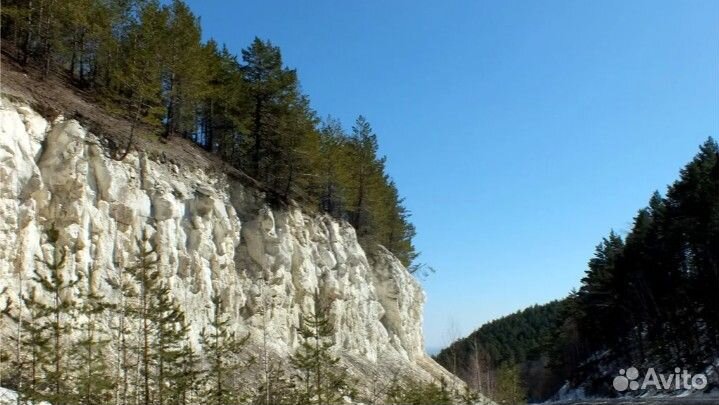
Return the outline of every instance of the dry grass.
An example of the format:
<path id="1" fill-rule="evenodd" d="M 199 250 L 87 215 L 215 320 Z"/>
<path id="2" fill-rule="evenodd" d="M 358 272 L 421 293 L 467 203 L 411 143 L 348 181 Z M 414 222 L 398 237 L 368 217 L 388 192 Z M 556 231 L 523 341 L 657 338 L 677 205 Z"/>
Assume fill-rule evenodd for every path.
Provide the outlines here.
<path id="1" fill-rule="evenodd" d="M 110 155 L 122 154 L 128 143 L 131 125 L 130 121 L 118 114 L 110 113 L 92 94 L 85 92 L 70 84 L 68 78 L 59 73 L 42 79 L 39 70 L 32 67 L 24 67 L 15 61 L 8 49 L 3 49 L 0 56 L 1 71 L 0 78 L 0 92 L 12 98 L 24 100 L 47 119 L 52 120 L 59 115 L 76 119 L 80 122 L 91 132 L 103 140 Z M 177 137 L 166 140 L 159 136 L 161 128 L 141 124 L 136 130 L 132 148 L 146 153 L 154 160 L 175 164 L 181 168 L 196 168 L 211 172 L 222 172 L 246 185 L 262 190 L 263 188 L 257 181 L 223 161 L 219 157 L 204 150 L 190 140 Z"/>

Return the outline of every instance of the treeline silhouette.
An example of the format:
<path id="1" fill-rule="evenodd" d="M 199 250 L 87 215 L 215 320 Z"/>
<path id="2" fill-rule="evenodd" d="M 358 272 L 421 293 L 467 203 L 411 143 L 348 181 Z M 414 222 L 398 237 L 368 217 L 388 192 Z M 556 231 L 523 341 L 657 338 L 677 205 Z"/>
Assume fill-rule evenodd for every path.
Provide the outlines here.
<path id="1" fill-rule="evenodd" d="M 543 399 L 552 394 L 557 385 L 557 376 L 548 368 L 549 362 L 548 345 L 559 321 L 565 305 L 566 301 L 553 301 L 547 304 L 533 306 L 504 317 L 486 323 L 466 337 L 458 340 L 437 354 L 434 358 L 446 368 L 460 377 L 474 389 L 486 394 L 499 403 L 519 403 L 524 400 L 535 401 Z"/>
<path id="2" fill-rule="evenodd" d="M 359 116 L 349 133 L 333 118 L 320 120 L 300 86 L 296 71 L 284 66 L 279 47 L 257 38 L 237 56 L 213 40 L 202 42 L 200 22 L 183 1 L 176 0 L 163 4 L 156 0 L 4 0 L 2 8 L 2 36 L 4 44 L 21 64 L 38 66 L 44 77 L 58 71 L 113 113 L 122 115 L 132 122 L 130 143 L 138 125 L 149 125 L 169 143 L 174 136 L 190 139 L 260 182 L 271 200 L 294 200 L 348 221 L 353 225 L 365 247 L 371 248 L 379 242 L 395 254 L 407 267 L 417 255 L 412 242 L 415 231 L 396 186 L 385 170 L 385 158 L 378 155 L 377 137 L 366 118 Z"/>
<path id="3" fill-rule="evenodd" d="M 566 380 L 575 385 L 583 383 L 591 394 L 612 395 L 611 382 L 615 372 L 623 366 L 650 367 L 671 373 L 676 366 L 702 372 L 719 357 L 719 204 L 719 149 L 715 140 L 710 137 L 700 148 L 698 154 L 681 170 L 679 179 L 670 186 L 664 196 L 656 192 L 650 197 L 648 206 L 639 210 L 627 235 L 623 237 L 613 231 L 598 245 L 579 288 L 562 301 L 532 308 L 487 324 L 439 353 L 438 361 L 461 376 L 473 386 L 479 388 L 477 369 L 484 373 L 496 366 L 518 367 L 515 371 L 524 375 L 525 393 L 530 399 L 543 399 Z M 539 373 L 533 360 L 543 359 L 545 373 Z M 551 388 L 539 393 L 535 389 L 546 385 Z"/>

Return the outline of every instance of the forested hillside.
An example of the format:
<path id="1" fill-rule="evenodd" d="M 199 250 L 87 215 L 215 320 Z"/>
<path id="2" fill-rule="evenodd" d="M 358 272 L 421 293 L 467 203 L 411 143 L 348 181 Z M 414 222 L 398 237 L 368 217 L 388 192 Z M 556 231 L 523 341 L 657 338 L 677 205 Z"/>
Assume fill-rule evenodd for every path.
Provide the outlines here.
<path id="1" fill-rule="evenodd" d="M 634 219 L 632 228 L 624 238 L 613 232 L 601 241 L 589 263 L 579 291 L 572 293 L 555 340 L 556 365 L 558 371 L 580 381 L 589 378 L 592 382 L 590 391 L 601 392 L 611 385 L 610 376 L 601 376 L 596 373 L 600 366 L 615 363 L 671 369 L 678 366 L 700 370 L 719 355 L 719 225 L 719 147 L 710 137 L 700 148 L 699 153 L 681 170 L 679 179 L 670 186 L 664 196 L 656 192 L 651 196 L 647 207 L 640 209 Z M 604 354 L 585 362 L 592 354 Z"/>
<path id="2" fill-rule="evenodd" d="M 140 126 L 153 128 L 153 132 L 170 144 L 177 137 L 189 139 L 260 182 L 272 201 L 294 199 L 308 208 L 319 210 L 349 221 L 366 247 L 383 244 L 409 267 L 416 255 L 412 242 L 415 232 L 396 186 L 385 170 L 385 158 L 378 155 L 377 137 L 366 118 L 359 116 L 349 132 L 335 119 L 320 119 L 301 88 L 297 72 L 284 65 L 280 49 L 269 41 L 257 38 L 236 56 L 214 40 L 202 41 L 199 20 L 181 0 L 161 4 L 158 0 L 129 0 L 117 1 L 95 0 L 6 0 L 2 6 L 2 26 L 3 50 L 23 65 L 38 67 L 41 76 L 60 75 L 108 111 L 132 121 L 131 140 Z M 130 141 L 125 150 L 134 148 Z"/>
<path id="3" fill-rule="evenodd" d="M 460 376 L 473 388 L 488 395 L 498 401 L 519 401 L 524 398 L 535 400 L 549 395 L 557 386 L 556 377 L 546 368 L 549 360 L 549 349 L 550 340 L 560 319 L 566 301 L 554 301 L 544 305 L 537 305 L 487 323 L 466 337 L 455 342 L 443 350 L 435 357 L 438 362 L 454 373 Z"/>
<path id="4" fill-rule="evenodd" d="M 566 379 L 574 385 L 581 385 L 591 394 L 612 396 L 611 377 L 621 367 L 629 365 L 669 370 L 679 367 L 701 371 L 719 356 L 719 157 L 718 144 L 710 137 L 700 148 L 699 153 L 681 170 L 679 179 L 670 186 L 663 197 L 658 191 L 650 197 L 648 206 L 639 210 L 627 235 L 622 236 L 612 231 L 598 245 L 579 288 L 562 301 L 532 308 L 486 324 L 466 338 L 457 341 L 437 356 L 438 361 L 476 387 L 489 386 L 488 393 L 498 399 L 514 394 L 536 400 L 545 398 L 552 392 L 537 388 L 555 386 Z"/>

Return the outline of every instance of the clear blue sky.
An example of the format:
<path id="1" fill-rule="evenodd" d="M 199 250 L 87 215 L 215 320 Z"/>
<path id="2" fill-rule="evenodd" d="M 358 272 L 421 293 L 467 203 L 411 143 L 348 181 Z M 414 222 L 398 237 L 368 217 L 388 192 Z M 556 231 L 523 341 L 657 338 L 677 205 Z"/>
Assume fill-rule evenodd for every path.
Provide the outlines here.
<path id="1" fill-rule="evenodd" d="M 531 305 L 563 297 L 578 284 L 594 247 L 611 228 L 626 233 L 637 209 L 645 205 L 654 189 L 664 190 L 709 135 L 718 137 L 719 1 L 335 1 L 247 1 L 189 0 L 190 7 L 201 16 L 205 37 L 213 36 L 238 54 L 256 35 L 280 45 L 287 65 L 297 68 L 304 88 L 321 117 L 331 113 L 349 127 L 358 113 L 367 116 L 379 136 L 381 152 L 388 156 L 388 167 L 413 214 L 421 260 L 437 268 L 439 272 L 426 280 L 425 337 L 428 348 L 444 345 L 450 329 L 463 335 L 489 320 Z"/>

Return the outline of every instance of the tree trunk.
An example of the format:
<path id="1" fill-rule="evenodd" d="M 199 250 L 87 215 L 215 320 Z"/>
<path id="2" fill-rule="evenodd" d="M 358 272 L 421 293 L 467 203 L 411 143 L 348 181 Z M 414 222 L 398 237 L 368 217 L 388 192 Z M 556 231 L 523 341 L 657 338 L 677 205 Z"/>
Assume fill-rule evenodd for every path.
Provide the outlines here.
<path id="1" fill-rule="evenodd" d="M 175 108 L 176 110 L 174 90 L 175 86 L 175 78 L 173 73 L 170 79 L 170 86 L 168 90 L 169 99 L 166 116 L 166 120 L 164 138 L 168 138 L 174 135 L 175 129 Z"/>
<path id="2" fill-rule="evenodd" d="M 49 3 L 47 13 L 47 18 L 45 23 L 45 27 L 41 35 L 43 46 L 43 79 L 49 75 L 51 69 L 52 59 L 52 43 L 51 41 L 52 37 L 51 28 L 53 19 L 53 15 L 52 10 L 53 10 L 54 0 L 51 0 Z"/>
<path id="3" fill-rule="evenodd" d="M 79 79 L 84 86 L 85 82 L 85 77 L 84 56 L 85 38 L 85 34 L 84 29 L 80 36 L 78 49 L 79 61 Z"/>
<path id="4" fill-rule="evenodd" d="M 142 304 L 143 342 L 143 348 L 142 357 L 144 376 L 143 374 L 144 382 L 144 405 L 150 405 L 150 392 L 149 369 L 149 337 L 148 310 L 146 286 L 142 285 Z M 147 276 L 143 274 L 143 280 L 145 280 Z M 148 270 L 142 269 L 144 274 Z"/>
<path id="5" fill-rule="evenodd" d="M 255 99 L 255 107 L 253 117 L 254 124 L 253 131 L 254 142 L 253 163 L 253 175 L 258 179 L 260 172 L 260 163 L 261 141 L 261 124 L 262 104 L 262 100 L 258 95 Z"/>
<path id="6" fill-rule="evenodd" d="M 22 63 L 23 65 L 27 65 L 29 59 L 30 51 L 30 46 L 32 38 L 33 22 L 32 16 L 33 12 L 33 1 L 29 0 L 28 7 L 28 11 L 26 24 L 27 24 L 22 47 L 22 54 L 23 52 Z"/>
<path id="7" fill-rule="evenodd" d="M 209 115 L 206 119 L 207 121 L 205 133 L 205 140 L 204 138 L 205 145 L 205 149 L 210 152 L 213 152 L 214 146 L 214 100 L 210 100 Z"/>

